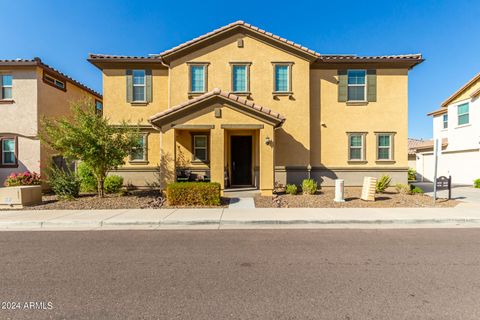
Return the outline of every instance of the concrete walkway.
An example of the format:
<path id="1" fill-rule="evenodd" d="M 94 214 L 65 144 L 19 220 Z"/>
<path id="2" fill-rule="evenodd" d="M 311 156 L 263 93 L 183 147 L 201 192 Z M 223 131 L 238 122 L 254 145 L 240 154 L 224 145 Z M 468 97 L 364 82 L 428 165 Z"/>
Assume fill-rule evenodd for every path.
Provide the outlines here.
<path id="1" fill-rule="evenodd" d="M 129 230 L 142 229 L 146 230 L 159 229 L 231 229 L 260 228 L 397 228 L 480 227 L 480 205 L 465 203 L 453 208 L 292 208 L 268 208 L 246 209 L 225 208 L 199 209 L 134 209 L 112 210 L 52 210 L 0 211 L 0 230 Z"/>

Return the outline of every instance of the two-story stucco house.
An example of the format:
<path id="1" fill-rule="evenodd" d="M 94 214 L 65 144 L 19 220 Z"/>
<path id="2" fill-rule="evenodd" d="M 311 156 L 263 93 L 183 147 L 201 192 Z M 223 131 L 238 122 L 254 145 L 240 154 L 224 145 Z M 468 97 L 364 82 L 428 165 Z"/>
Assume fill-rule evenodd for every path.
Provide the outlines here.
<path id="1" fill-rule="evenodd" d="M 433 138 L 441 141 L 442 147 L 442 151 L 439 156 L 437 172 L 437 176 L 445 176 L 452 175 L 452 183 L 471 185 L 474 179 L 480 178 L 480 76 L 480 72 L 441 104 L 441 108 L 428 114 L 433 117 Z M 434 177 L 434 167 L 433 140 L 416 147 L 416 152 L 417 160 L 416 167 L 419 177 L 425 181 L 432 181 Z"/>
<path id="2" fill-rule="evenodd" d="M 68 115 L 70 111 L 70 101 L 76 101 L 88 97 L 95 101 L 97 107 L 101 112 L 102 102 L 102 96 L 98 93 L 42 62 L 39 58 L 29 60 L 18 59 L 14 60 L 0 60 L 0 140 L 1 146 L 0 169 L 0 185 L 2 185 L 6 177 L 13 172 L 31 171 L 44 175 L 44 170 L 52 161 L 52 153 L 47 146 L 40 141 L 38 135 L 40 129 L 42 117 L 58 117 Z"/>
<path id="3" fill-rule="evenodd" d="M 300 183 L 302 179 L 312 177 L 324 185 L 332 185 L 333 179 L 344 178 L 347 185 L 361 185 L 364 176 L 392 175 L 394 182 L 407 182 L 408 71 L 424 60 L 420 54 L 389 56 L 322 55 L 312 50 L 241 21 L 237 21 L 156 55 L 140 57 L 91 54 L 88 60 L 103 71 L 104 115 L 115 122 L 125 120 L 141 121 L 143 132 L 144 149 L 132 155 L 127 164 L 118 170 L 130 184 L 141 186 L 154 178 L 155 168 L 159 166 L 165 181 L 172 181 L 180 176 L 219 182 L 223 189 L 241 186 L 254 186 L 264 194 L 271 194 L 275 184 Z"/>

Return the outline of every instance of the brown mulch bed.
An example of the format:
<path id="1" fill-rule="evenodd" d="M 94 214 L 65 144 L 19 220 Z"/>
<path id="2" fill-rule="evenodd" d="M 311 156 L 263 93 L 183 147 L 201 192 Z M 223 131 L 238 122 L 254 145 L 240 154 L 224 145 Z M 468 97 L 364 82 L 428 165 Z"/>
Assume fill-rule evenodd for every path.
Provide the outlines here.
<path id="1" fill-rule="evenodd" d="M 81 194 L 80 197 L 73 200 L 58 200 L 55 195 L 43 195 L 43 204 L 25 207 L 24 210 L 77 210 L 100 209 L 130 209 L 165 208 L 180 208 L 168 206 L 166 202 L 162 204 L 162 199 L 158 190 L 135 190 L 137 191 L 132 191 L 125 195 L 115 194 L 107 194 L 103 199 L 93 194 Z M 222 205 L 218 207 L 224 207 L 228 206 L 228 198 L 222 198 Z"/>
<path id="2" fill-rule="evenodd" d="M 345 187 L 345 202 L 339 203 L 333 201 L 335 192 L 334 188 L 325 188 L 314 195 L 293 195 L 281 194 L 277 196 L 259 196 L 255 197 L 255 206 L 259 208 L 285 207 L 298 208 L 356 208 L 367 208 L 371 207 L 380 208 L 405 207 L 432 207 L 434 206 L 432 197 L 421 194 L 398 194 L 394 188 L 389 188 L 385 193 L 377 194 L 375 202 L 368 202 L 360 199 L 362 187 Z M 454 200 L 438 199 L 434 207 L 453 207 L 461 202 Z"/>

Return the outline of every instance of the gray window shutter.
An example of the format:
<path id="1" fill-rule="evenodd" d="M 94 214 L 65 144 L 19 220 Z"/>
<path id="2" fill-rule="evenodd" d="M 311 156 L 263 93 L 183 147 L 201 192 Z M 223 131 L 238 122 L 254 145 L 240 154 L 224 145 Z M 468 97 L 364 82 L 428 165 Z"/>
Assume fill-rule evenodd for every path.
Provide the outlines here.
<path id="1" fill-rule="evenodd" d="M 367 70 L 367 101 L 370 102 L 376 102 L 377 100 L 377 83 L 376 70 L 372 69 L 371 70 Z"/>
<path id="2" fill-rule="evenodd" d="M 2 90 L 3 84 L 3 77 L 0 73 L 0 99 L 3 99 L 2 92 L 4 91 Z"/>
<path id="3" fill-rule="evenodd" d="M 133 100 L 133 83 L 132 74 L 132 70 L 128 69 L 130 70 L 126 70 L 126 98 L 127 102 L 132 102 Z"/>
<path id="4" fill-rule="evenodd" d="M 347 83 L 348 79 L 347 74 L 347 70 L 338 70 L 338 102 L 346 102 L 348 98 L 347 87 Z"/>
<path id="5" fill-rule="evenodd" d="M 145 82 L 146 80 L 146 101 L 148 102 L 152 102 L 152 71 L 151 69 L 147 69 L 145 72 L 146 77 Z"/>

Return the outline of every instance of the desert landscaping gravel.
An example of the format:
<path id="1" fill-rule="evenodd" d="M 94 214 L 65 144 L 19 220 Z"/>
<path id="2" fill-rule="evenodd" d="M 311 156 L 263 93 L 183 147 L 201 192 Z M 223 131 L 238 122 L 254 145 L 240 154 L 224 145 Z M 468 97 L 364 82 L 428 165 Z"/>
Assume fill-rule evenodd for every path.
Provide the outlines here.
<path id="1" fill-rule="evenodd" d="M 334 188 L 324 188 L 315 195 L 301 195 L 303 194 L 293 195 L 281 194 L 277 196 L 259 196 L 255 197 L 255 206 L 261 208 L 281 207 L 300 208 L 344 208 L 348 207 L 355 208 L 364 208 L 373 207 L 380 208 L 403 207 L 433 207 L 434 205 L 432 197 L 421 194 L 405 194 L 397 193 L 394 188 L 389 188 L 385 193 L 377 194 L 374 202 L 361 200 L 360 198 L 362 187 L 345 187 L 345 202 L 341 203 L 334 202 Z M 437 207 L 455 207 L 459 202 L 454 200 L 438 199 L 435 205 Z"/>

